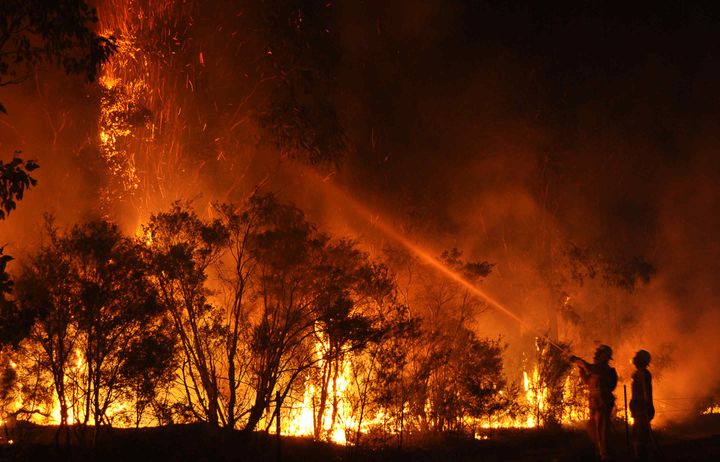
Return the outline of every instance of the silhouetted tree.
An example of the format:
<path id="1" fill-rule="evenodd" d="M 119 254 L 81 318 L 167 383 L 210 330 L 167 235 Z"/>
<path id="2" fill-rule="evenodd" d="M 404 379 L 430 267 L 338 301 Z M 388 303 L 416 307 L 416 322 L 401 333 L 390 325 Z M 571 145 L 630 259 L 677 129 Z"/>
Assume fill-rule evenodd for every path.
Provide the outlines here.
<path id="1" fill-rule="evenodd" d="M 383 382 L 381 397 L 392 414 L 400 440 L 405 430 L 462 430 L 466 418 L 475 419 L 490 416 L 514 405 L 503 374 L 502 361 L 503 348 L 498 341 L 477 338 L 474 330 L 481 324 L 477 317 L 486 307 L 484 301 L 468 289 L 437 274 L 435 269 L 423 264 L 412 256 L 392 248 L 389 253 L 391 264 L 406 281 L 397 283 L 399 287 L 407 286 L 403 293 L 418 323 L 411 336 L 397 340 L 402 347 L 392 347 L 383 352 L 383 366 L 380 378 Z M 485 261 L 466 261 L 458 248 L 442 252 L 439 258 L 443 265 L 470 283 L 478 283 L 491 272 L 493 265 Z"/>
<path id="2" fill-rule="evenodd" d="M 366 417 L 381 413 L 387 416 L 384 422 L 380 423 L 381 431 L 395 434 L 402 438 L 404 423 L 405 409 L 413 392 L 414 387 L 411 363 L 414 359 L 414 353 L 422 340 L 421 319 L 411 315 L 408 307 L 396 302 L 383 305 L 383 311 L 379 313 L 381 337 L 371 343 L 363 354 L 354 356 L 351 362 L 352 392 L 350 398 L 357 424 L 355 431 L 355 443 L 360 444 L 363 421 Z"/>
<path id="3" fill-rule="evenodd" d="M 76 344 L 78 340 L 72 303 L 75 292 L 73 281 L 68 277 L 71 273 L 70 264 L 64 253 L 62 240 L 49 219 L 46 224 L 47 241 L 42 244 L 35 254 L 28 257 L 18 278 L 16 292 L 17 305 L 24 319 L 21 323 L 16 322 L 12 325 L 21 338 L 26 340 L 25 348 L 38 347 L 42 353 L 40 365 L 50 373 L 60 409 L 60 421 L 56 437 L 67 430 L 69 411 L 73 403 L 68 402 L 68 387 L 69 365 L 73 363 Z M 66 431 L 66 442 L 69 437 Z"/>
<path id="4" fill-rule="evenodd" d="M 14 157 L 9 163 L 0 162 L 0 220 L 5 218 L 16 208 L 17 202 L 23 198 L 25 191 L 36 185 L 36 180 L 29 174 L 39 166 L 33 161 L 25 161 L 18 157 Z M 13 258 L 2 253 L 4 249 L 0 246 L 0 314 L 3 318 L 13 315 L 14 309 L 11 302 L 5 297 L 11 292 L 13 283 L 6 269 L 7 264 Z M 8 335 L 13 336 L 14 327 L 7 332 L 0 334 L 4 339 Z M 2 325 L 15 326 L 14 322 Z"/>
<path id="5" fill-rule="evenodd" d="M 69 74 L 81 74 L 86 76 L 89 81 L 94 79 L 99 67 L 115 50 L 114 40 L 110 37 L 100 37 L 92 27 L 97 21 L 96 11 L 83 0 L 57 0 L 50 2 L 39 0 L 5 0 L 0 5 L 0 66 L 0 86 L 15 84 L 24 80 L 40 62 L 49 62 L 61 68 Z M 0 112 L 6 111 L 0 103 Z"/>
<path id="6" fill-rule="evenodd" d="M 251 350 L 251 386 L 255 394 L 245 426 L 246 431 L 255 429 L 278 390 L 283 400 L 290 391 L 299 375 L 315 362 L 312 340 L 317 294 L 315 287 L 313 268 L 328 238 L 317 233 L 301 211 L 293 206 L 281 204 L 271 196 L 260 196 L 253 199 L 256 212 L 261 224 L 252 239 L 251 252 L 255 255 L 256 267 L 253 284 L 253 290 L 259 307 L 252 329 Z"/>
<path id="7" fill-rule="evenodd" d="M 251 285 L 251 278 L 256 267 L 255 255 L 251 250 L 252 240 L 262 222 L 259 218 L 253 197 L 249 206 L 237 207 L 231 204 L 217 204 L 215 207 L 228 234 L 225 258 L 220 259 L 216 267 L 222 295 L 224 312 L 223 321 L 225 362 L 222 367 L 227 377 L 226 408 L 228 428 L 235 428 L 240 417 L 246 413 L 248 407 L 250 390 L 246 382 L 249 366 L 251 362 L 249 349 L 250 343 L 250 316 L 253 310 L 254 302 Z"/>
<path id="8" fill-rule="evenodd" d="M 419 378 L 426 378 L 422 382 L 428 389 L 419 396 L 425 396 L 429 405 L 428 422 L 431 428 L 437 431 L 453 430 L 458 431 L 464 427 L 464 418 L 478 418 L 491 416 L 506 407 L 507 403 L 503 395 L 506 385 L 503 370 L 502 353 L 504 349 L 498 340 L 478 339 L 474 333 L 466 328 L 461 328 L 459 332 L 444 337 L 421 369 L 422 373 Z"/>
<path id="9" fill-rule="evenodd" d="M 127 371 L 132 370 L 130 363 L 134 346 L 148 343 L 147 336 L 155 334 L 153 327 L 162 322 L 162 311 L 156 300 L 155 288 L 149 281 L 140 246 L 133 239 L 123 236 L 115 225 L 104 221 L 93 221 L 74 226 L 69 233 L 60 234 L 50 223 L 46 242 L 29 259 L 18 280 L 17 303 L 32 322 L 29 333 L 21 345 L 28 352 L 39 346 L 39 365 L 50 372 L 60 407 L 60 429 L 67 427 L 69 410 L 73 409 L 75 421 L 81 424 L 81 437 L 92 418 L 96 437 L 101 424 L 109 423 L 107 410 L 127 393 L 127 387 L 141 376 L 129 379 Z M 68 399 L 69 388 L 73 397 Z"/>
<path id="10" fill-rule="evenodd" d="M 366 254 L 358 250 L 353 241 L 341 240 L 327 244 L 313 273 L 320 295 L 316 304 L 315 340 L 319 358 L 315 383 L 320 395 L 314 404 L 315 438 L 331 435 L 323 435 L 328 398 L 332 398 L 330 420 L 328 430 L 331 434 L 336 423 L 339 404 L 337 386 L 339 377 L 343 372 L 349 356 L 365 350 L 369 343 L 379 340 L 386 328 L 380 320 L 382 311 L 387 308 L 389 297 L 393 290 L 393 282 L 384 266 L 373 263 Z"/>
<path id="11" fill-rule="evenodd" d="M 148 326 L 161 319 L 162 312 L 158 303 L 155 289 L 149 280 L 139 244 L 120 233 L 116 225 L 103 221 L 93 221 L 76 226 L 61 241 L 61 251 L 68 262 L 70 271 L 67 276 L 73 283 L 73 292 L 69 302 L 76 323 L 79 336 L 78 348 L 82 353 L 86 368 L 84 424 L 92 417 L 95 425 L 95 439 L 101 424 L 106 421 L 108 407 L 122 396 L 122 369 L 128 358 L 125 354 L 125 348 L 148 333 Z"/>
<path id="12" fill-rule="evenodd" d="M 317 386 L 315 425 L 316 436 L 321 437 L 325 410 L 331 408 L 330 427 L 334 426 L 338 406 L 337 395 L 333 390 L 348 353 L 363 349 L 378 332 L 367 306 L 381 300 L 390 289 L 390 282 L 385 276 L 383 267 L 376 265 L 350 241 L 335 241 L 315 228 L 296 207 L 278 202 L 273 196 L 254 196 L 248 209 L 258 225 L 249 239 L 247 250 L 252 257 L 254 268 L 251 278 L 251 296 L 256 305 L 254 314 L 249 318 L 251 327 L 251 343 L 250 386 L 254 393 L 245 427 L 246 431 L 254 429 L 262 419 L 276 394 L 283 400 L 301 383 L 297 378 L 313 375 Z"/>
<path id="13" fill-rule="evenodd" d="M 145 236 L 149 243 L 148 257 L 154 281 L 157 286 L 161 302 L 171 318 L 183 352 L 181 371 L 189 408 L 197 418 L 215 426 L 227 422 L 221 409 L 218 366 L 223 363 L 220 356 L 226 334 L 221 310 L 208 301 L 209 291 L 206 285 L 209 268 L 218 261 L 228 242 L 228 232 L 219 219 L 205 223 L 187 206 L 176 203 L 170 211 L 153 215 L 144 230 Z"/>
<path id="14" fill-rule="evenodd" d="M 175 375 L 178 365 L 178 347 L 174 327 L 169 320 L 165 318 L 145 327 L 144 335 L 131 339 L 124 350 L 125 359 L 120 370 L 122 387 L 125 391 L 126 400 L 134 403 L 135 410 L 132 423 L 139 428 L 148 407 L 155 408 L 154 416 L 158 422 L 163 422 L 164 415 L 168 412 L 167 403 L 157 398 L 164 391 L 170 389 L 174 383 Z"/>

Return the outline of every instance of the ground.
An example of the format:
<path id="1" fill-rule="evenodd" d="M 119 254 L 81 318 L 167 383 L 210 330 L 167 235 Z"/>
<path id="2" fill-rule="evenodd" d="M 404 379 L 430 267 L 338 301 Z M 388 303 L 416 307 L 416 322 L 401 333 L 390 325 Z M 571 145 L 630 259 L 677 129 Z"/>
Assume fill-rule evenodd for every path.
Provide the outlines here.
<path id="1" fill-rule="evenodd" d="M 212 432 L 201 426 L 173 426 L 161 428 L 133 430 L 105 429 L 94 449 L 77 447 L 59 448 L 52 443 L 53 427 L 28 427 L 17 433 L 18 441 L 11 445 L 0 444 L 0 461 L 39 461 L 62 460 L 83 462 L 96 460 L 105 462 L 126 461 L 138 462 L 151 461 L 208 461 L 229 462 L 278 461 L 289 462 L 312 461 L 364 462 L 368 461 L 391 462 L 409 461 L 476 462 L 535 462 L 546 461 L 563 462 L 595 460 L 593 448 L 588 438 L 581 429 L 533 430 L 497 430 L 487 433 L 487 439 L 476 440 L 454 435 L 429 435 L 405 442 L 403 449 L 394 444 L 376 448 L 356 448 L 312 441 L 308 438 L 283 437 L 281 444 L 281 452 L 278 458 L 276 437 L 262 433 L 244 434 L 240 432 Z M 694 462 L 720 460 L 720 418 L 711 421 L 671 427 L 656 434 L 662 461 Z M 632 461 L 627 449 L 623 424 L 619 424 L 611 440 L 614 461 Z"/>

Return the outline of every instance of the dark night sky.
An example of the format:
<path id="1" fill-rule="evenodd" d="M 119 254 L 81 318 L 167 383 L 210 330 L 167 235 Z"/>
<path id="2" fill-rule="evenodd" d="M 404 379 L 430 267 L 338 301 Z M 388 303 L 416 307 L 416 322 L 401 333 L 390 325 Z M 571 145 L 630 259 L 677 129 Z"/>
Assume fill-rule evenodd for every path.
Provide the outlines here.
<path id="1" fill-rule="evenodd" d="M 363 11 L 352 10 L 344 16 L 365 23 L 350 30 L 345 40 L 350 50 L 344 60 L 358 79 L 357 85 L 367 92 L 367 115 L 399 162 L 399 171 L 405 171 L 404 160 L 433 164 L 441 149 L 443 162 L 468 158 L 467 149 L 444 149 L 458 132 L 466 132 L 472 123 L 478 123 L 481 130 L 492 124 L 519 123 L 543 132 L 547 150 L 579 148 L 593 138 L 615 137 L 644 145 L 642 150 L 633 150 L 633 156 L 658 158 L 661 163 L 681 162 L 690 155 L 679 147 L 683 136 L 692 136 L 698 125 L 714 115 L 718 100 L 717 82 L 718 72 L 718 11 L 700 6 L 615 6 L 602 2 L 554 2 L 550 4 L 514 2 L 426 2 L 419 8 L 412 2 L 369 2 Z M 409 146 L 421 149 L 399 149 Z M 376 154 L 383 159 L 386 153 Z"/>

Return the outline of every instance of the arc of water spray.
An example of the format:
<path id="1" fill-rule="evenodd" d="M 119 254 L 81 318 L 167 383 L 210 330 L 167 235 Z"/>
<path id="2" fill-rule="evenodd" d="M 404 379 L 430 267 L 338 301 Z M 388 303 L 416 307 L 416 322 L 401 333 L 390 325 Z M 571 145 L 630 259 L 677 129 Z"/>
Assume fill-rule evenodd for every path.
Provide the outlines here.
<path id="1" fill-rule="evenodd" d="M 340 198 L 349 205 L 367 222 L 378 229 L 385 235 L 404 247 L 443 276 L 459 284 L 497 310 L 503 313 L 525 328 L 544 339 L 551 345 L 559 350 L 564 351 L 562 347 L 496 299 L 470 282 L 461 275 L 444 264 L 429 252 L 380 219 L 379 215 L 337 186 L 331 183 L 327 178 L 323 178 L 311 171 L 306 171 L 306 174 L 322 187 L 329 189 L 335 199 Z"/>

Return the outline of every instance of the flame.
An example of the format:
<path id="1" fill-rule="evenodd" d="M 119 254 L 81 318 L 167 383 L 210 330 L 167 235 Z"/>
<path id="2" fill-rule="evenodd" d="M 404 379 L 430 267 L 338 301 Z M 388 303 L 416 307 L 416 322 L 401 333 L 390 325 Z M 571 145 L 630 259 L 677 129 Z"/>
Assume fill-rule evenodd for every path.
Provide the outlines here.
<path id="1" fill-rule="evenodd" d="M 704 415 L 716 414 L 720 414 L 720 404 L 714 404 L 716 405 L 712 405 L 705 409 L 702 413 Z"/>
<path id="2" fill-rule="evenodd" d="M 311 384 L 306 384 L 302 402 L 293 405 L 289 415 L 290 421 L 282 433 L 295 436 L 312 436 L 314 433 L 314 422 L 313 399 L 315 395 L 315 387 Z"/>
<path id="3" fill-rule="evenodd" d="M 318 426 L 323 435 L 327 435 L 327 439 L 339 444 L 347 444 L 347 430 L 357 424 L 350 407 L 346 405 L 348 388 L 351 382 L 351 375 L 350 362 L 346 360 L 341 363 L 341 372 L 329 382 L 325 391 L 327 395 L 327 404 L 322 415 L 317 416 L 316 407 L 320 400 L 321 390 L 314 384 L 309 375 L 306 379 L 302 402 L 294 403 L 287 417 L 289 421 L 283 430 L 285 434 L 296 436 L 314 436 L 317 418 L 320 422 Z M 327 359 L 323 359 L 323 354 L 328 348 L 328 340 L 320 334 L 315 346 L 315 354 L 317 358 L 317 367 L 322 368 L 328 366 Z"/>
<path id="4" fill-rule="evenodd" d="M 120 78 L 116 77 L 112 75 L 109 72 L 102 75 L 98 80 L 99 84 L 106 90 L 111 90 L 121 82 Z"/>

